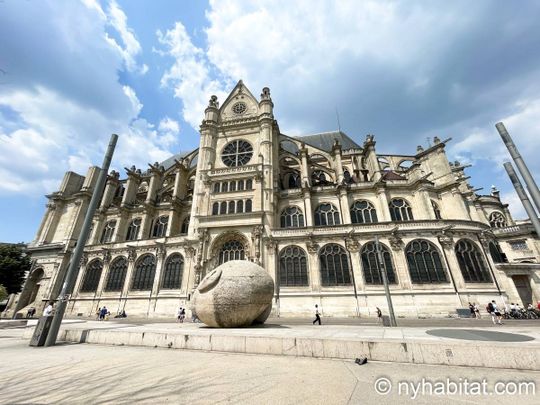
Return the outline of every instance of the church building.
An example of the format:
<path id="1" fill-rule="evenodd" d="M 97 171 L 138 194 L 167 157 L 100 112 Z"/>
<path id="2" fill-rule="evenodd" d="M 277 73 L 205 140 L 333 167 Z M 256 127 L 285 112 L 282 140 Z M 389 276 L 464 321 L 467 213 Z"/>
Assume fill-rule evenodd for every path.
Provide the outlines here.
<path id="1" fill-rule="evenodd" d="M 130 316 L 173 318 L 179 306 L 189 308 L 193 292 L 206 273 L 228 260 L 249 260 L 261 265 L 275 281 L 272 316 L 291 317 L 311 316 L 316 303 L 324 316 L 375 317 L 375 307 L 387 308 L 379 264 L 385 264 L 396 316 L 415 317 L 456 315 L 456 310 L 476 301 L 483 310 L 488 301 L 526 303 L 540 301 L 540 243 L 529 222 L 516 222 L 494 188 L 490 195 L 479 195 L 470 183 L 463 164 L 449 161 L 444 150 L 448 141 L 434 138 L 432 146 L 395 154 L 377 154 L 375 137 L 368 134 L 362 142 L 339 131 L 292 137 L 282 132 L 275 117 L 269 88 L 264 88 L 257 99 L 240 80 L 222 104 L 212 95 L 200 126 L 200 148 L 142 168 L 127 168 L 125 175 L 111 171 L 80 264 L 79 275 L 66 312 L 68 316 L 92 316 L 105 305 L 113 315 L 124 310 Z M 22 292 L 13 301 L 7 313 L 25 313 L 30 306 L 41 310 L 47 301 L 57 299 L 100 169 L 92 166 L 84 176 L 67 171 L 58 191 L 47 196 L 49 202 L 35 239 L 27 248 L 33 264 Z M 378 261 L 376 237 L 380 244 L 382 263 Z"/>

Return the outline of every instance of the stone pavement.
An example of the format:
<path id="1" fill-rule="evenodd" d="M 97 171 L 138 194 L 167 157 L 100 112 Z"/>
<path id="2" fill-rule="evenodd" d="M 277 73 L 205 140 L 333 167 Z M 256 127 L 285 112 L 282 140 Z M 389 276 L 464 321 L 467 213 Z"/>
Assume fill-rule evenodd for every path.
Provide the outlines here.
<path id="1" fill-rule="evenodd" d="M 306 357 L 348 359 L 364 356 L 371 360 L 421 364 L 472 366 L 532 370 L 540 370 L 540 327 L 514 326 L 450 328 L 403 327 L 387 328 L 378 326 L 328 325 L 297 325 L 267 324 L 255 327 L 232 329 L 216 329 L 207 327 L 203 324 L 183 323 L 130 323 L 126 322 L 69 320 L 64 322 L 59 339 L 71 342 L 155 347 L 253 354 L 268 354 Z M 34 321 L 30 321 L 25 336 L 27 340 L 31 337 Z"/>
<path id="2" fill-rule="evenodd" d="M 540 372 L 490 369 L 370 362 L 360 367 L 350 360 L 334 360 L 264 355 L 253 355 L 165 349 L 157 348 L 78 344 L 63 344 L 47 348 L 31 348 L 22 337 L 23 329 L 0 329 L 0 404 L 129 404 L 133 403 L 154 404 L 170 403 L 189 404 L 336 404 L 398 404 L 405 403 L 428 404 L 516 404 L 525 405 L 538 403 L 536 394 L 540 388 Z M 467 391 L 442 393 L 430 390 L 430 384 L 448 381 L 463 385 L 469 381 L 486 381 L 486 392 Z M 504 395 L 495 395 L 494 389 L 497 382 L 504 382 Z M 387 395 L 377 394 L 376 386 L 382 393 L 392 383 L 390 391 Z"/>

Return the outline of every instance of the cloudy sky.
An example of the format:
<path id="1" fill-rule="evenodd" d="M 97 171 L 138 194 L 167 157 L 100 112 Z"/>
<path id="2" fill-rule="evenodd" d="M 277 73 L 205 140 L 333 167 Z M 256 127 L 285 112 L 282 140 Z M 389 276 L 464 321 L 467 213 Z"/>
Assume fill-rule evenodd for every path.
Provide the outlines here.
<path id="1" fill-rule="evenodd" d="M 56 191 L 66 170 L 84 174 L 90 164 L 100 165 L 110 133 L 121 134 L 112 165 L 118 170 L 132 164 L 145 168 L 147 164 L 199 146 L 197 130 L 210 94 L 216 94 L 222 102 L 239 78 L 258 96 L 263 86 L 270 86 L 281 131 L 293 135 L 335 130 L 337 109 L 342 130 L 361 143 L 368 132 L 375 135 L 380 153 L 415 154 L 417 144 L 427 145 L 432 137 L 451 138 L 447 151 L 451 159 L 474 164 L 468 171 L 473 185 L 488 193 L 491 185 L 497 185 L 517 218 L 525 216 L 501 165 L 508 157 L 493 125 L 503 120 L 535 175 L 540 180 L 540 54 L 540 2 L 522 1 L 519 7 L 504 1 L 403 2 L 387 1 L 255 1 L 31 0 L 0 0 L 0 242 L 32 241 L 45 209 L 45 194 Z"/>

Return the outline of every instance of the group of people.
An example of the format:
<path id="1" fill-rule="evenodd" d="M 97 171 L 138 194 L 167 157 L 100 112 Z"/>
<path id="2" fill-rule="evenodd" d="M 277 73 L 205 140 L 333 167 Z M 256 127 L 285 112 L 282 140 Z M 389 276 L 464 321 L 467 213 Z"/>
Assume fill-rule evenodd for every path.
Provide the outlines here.
<path id="1" fill-rule="evenodd" d="M 109 320 L 110 313 L 106 306 L 102 306 L 104 307 L 99 308 L 97 312 L 96 313 L 96 319 L 100 321 Z"/>
<path id="2" fill-rule="evenodd" d="M 177 312 L 177 322 L 179 323 L 183 323 L 185 319 L 186 313 L 185 308 L 181 307 L 180 307 Z"/>
<path id="3" fill-rule="evenodd" d="M 469 302 L 469 308 L 471 316 L 471 318 L 481 319 L 480 310 L 478 304 Z"/>

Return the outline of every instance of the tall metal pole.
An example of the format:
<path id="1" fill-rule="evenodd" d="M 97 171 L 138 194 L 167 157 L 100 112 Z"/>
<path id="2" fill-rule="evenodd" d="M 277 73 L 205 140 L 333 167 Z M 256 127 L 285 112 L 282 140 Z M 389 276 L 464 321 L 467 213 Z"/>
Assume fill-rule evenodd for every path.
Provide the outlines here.
<path id="1" fill-rule="evenodd" d="M 504 166 L 513 185 L 526 211 L 537 234 L 540 236 L 540 221 L 538 218 L 537 214 L 532 205 L 512 165 L 510 162 L 505 162 Z"/>
<path id="2" fill-rule="evenodd" d="M 385 293 L 388 305 L 391 326 L 397 326 L 394 311 L 393 305 L 389 288 L 387 275 L 385 263 L 383 259 L 378 237 L 376 235 L 375 241 L 377 256 L 378 260 L 385 291 Z"/>
<path id="3" fill-rule="evenodd" d="M 528 168 L 516 147 L 510 135 L 507 131 L 503 123 L 499 122 L 496 127 L 500 135 L 525 182 L 526 186 L 539 213 L 540 213 L 540 191 L 531 174 Z"/>
<path id="4" fill-rule="evenodd" d="M 67 271 L 60 295 L 58 304 L 45 342 L 45 346 L 51 346 L 55 345 L 61 323 L 66 309 L 67 303 L 73 290 L 78 273 L 80 260 L 82 256 L 84 247 L 89 234 L 94 214 L 98 204 L 102 196 L 109 168 L 117 141 L 118 135 L 112 134 L 110 140 L 96 184 L 94 191 L 89 204 L 81 231 Z"/>

